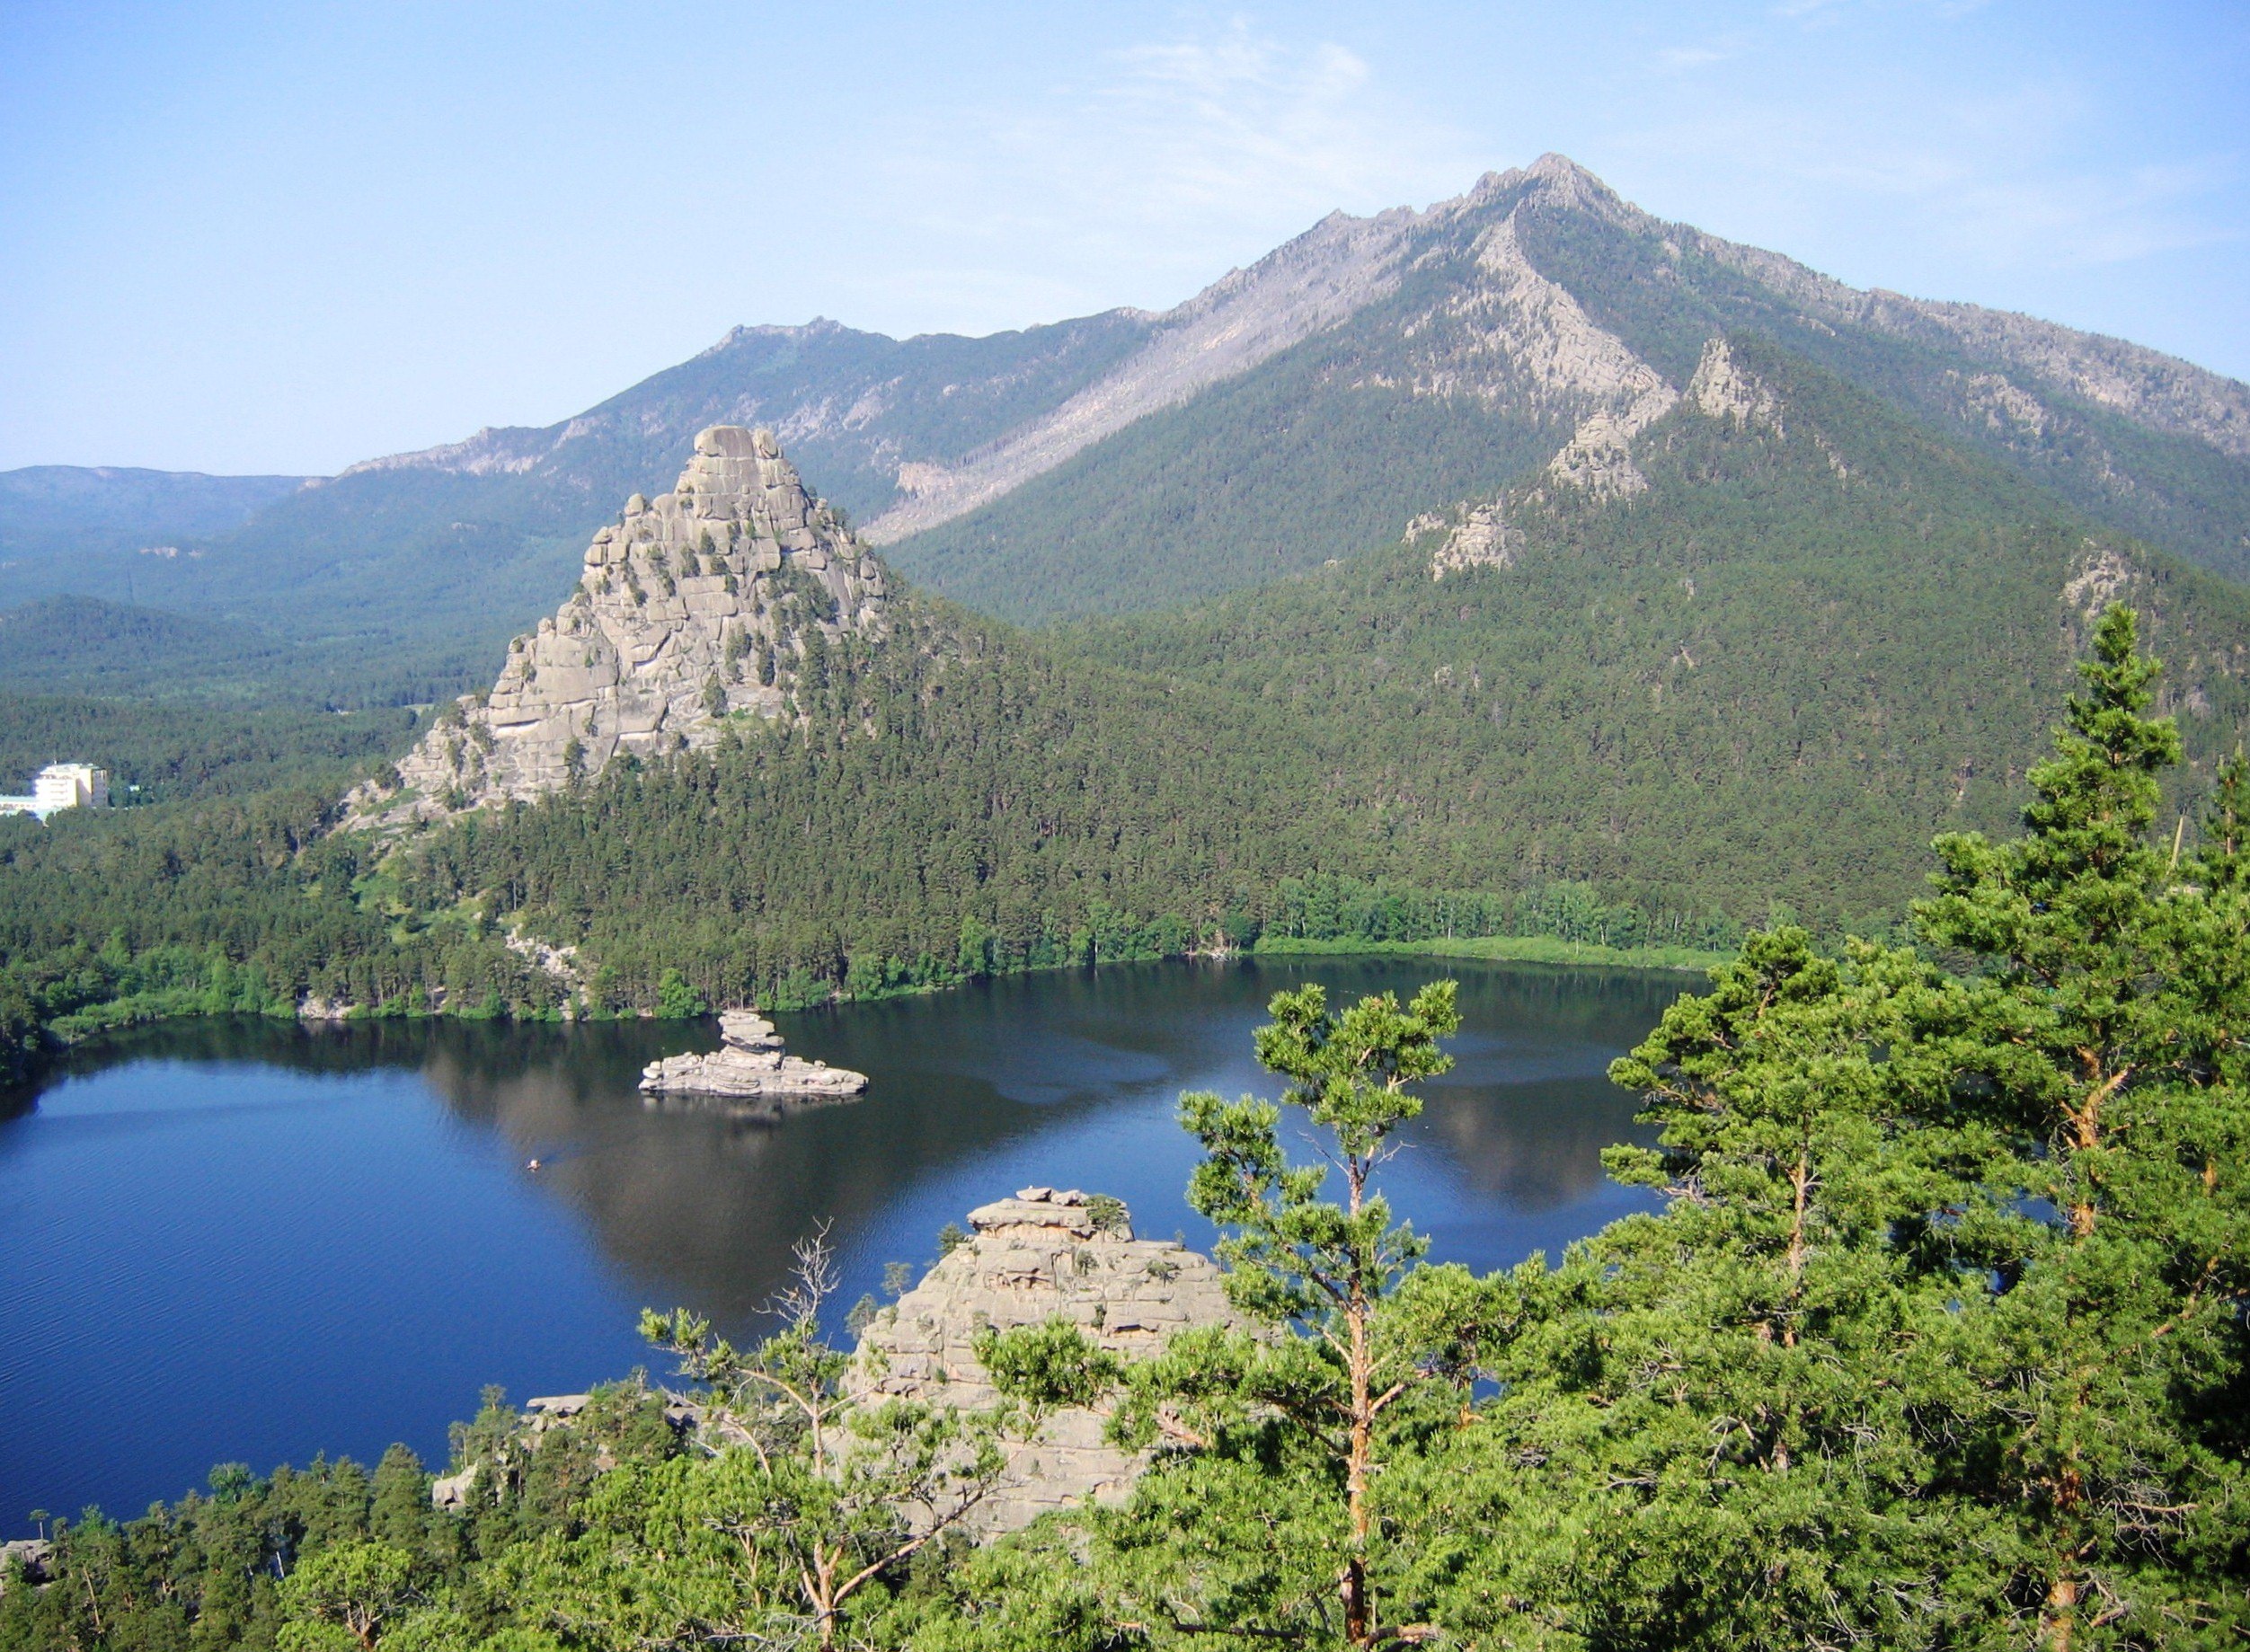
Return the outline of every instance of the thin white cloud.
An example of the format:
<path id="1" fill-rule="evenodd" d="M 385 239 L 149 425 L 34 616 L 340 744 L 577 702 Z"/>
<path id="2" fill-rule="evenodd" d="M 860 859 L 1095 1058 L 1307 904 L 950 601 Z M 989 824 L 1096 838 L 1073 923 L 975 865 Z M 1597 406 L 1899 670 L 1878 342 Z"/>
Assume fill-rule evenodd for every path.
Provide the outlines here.
<path id="1" fill-rule="evenodd" d="M 1248 261 L 1335 208 L 1368 212 L 1462 189 L 1486 163 L 1471 137 L 1436 121 L 1377 78 L 1360 57 L 1334 42 L 1289 45 L 1241 23 L 1131 43 L 1114 51 L 1084 79 L 1052 85 L 1041 95 L 964 108 L 915 128 L 878 136 L 902 216 L 948 253 L 943 287 L 982 290 L 997 318 L 1032 300 L 1042 315 L 1113 300 L 1118 270 L 1131 270 L 1143 303 L 1163 308 L 1235 263 Z M 911 290 L 928 272 L 872 281 L 864 292 Z"/>
<path id="2" fill-rule="evenodd" d="M 1710 46 L 1667 48 L 1656 54 L 1660 68 L 1674 72 L 1685 72 L 1705 67 L 1727 60 L 1732 53 Z"/>
<path id="3" fill-rule="evenodd" d="M 2239 181 L 2239 157 L 2222 152 L 2111 167 L 2087 158 L 2083 136 L 2103 113 L 2080 87 L 2067 81 L 2044 80 L 1943 101 L 1864 96 L 1816 102 L 1741 97 L 1621 137 L 1617 147 L 1663 170 L 1695 169 L 1721 175 L 1736 199 L 1758 201 L 1768 218 L 1767 238 L 1785 243 L 1776 218 L 1808 225 L 1851 213 L 1854 202 L 1908 209 L 1927 240 L 1993 269 L 2117 263 L 2245 238 L 2222 206 Z"/>

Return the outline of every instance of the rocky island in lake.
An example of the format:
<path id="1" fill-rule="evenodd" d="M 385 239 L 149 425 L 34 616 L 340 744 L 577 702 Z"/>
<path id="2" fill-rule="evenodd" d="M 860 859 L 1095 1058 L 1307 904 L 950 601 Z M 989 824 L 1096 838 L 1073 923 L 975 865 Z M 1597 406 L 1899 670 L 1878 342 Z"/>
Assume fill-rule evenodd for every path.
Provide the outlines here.
<path id="1" fill-rule="evenodd" d="M 717 1052 L 666 1056 L 646 1065 L 639 1088 L 651 1095 L 682 1094 L 749 1100 L 842 1100 L 860 1094 L 869 1084 L 865 1074 L 789 1056 L 772 1023 L 752 1008 L 725 1011 L 720 1016 L 722 1047 Z"/>

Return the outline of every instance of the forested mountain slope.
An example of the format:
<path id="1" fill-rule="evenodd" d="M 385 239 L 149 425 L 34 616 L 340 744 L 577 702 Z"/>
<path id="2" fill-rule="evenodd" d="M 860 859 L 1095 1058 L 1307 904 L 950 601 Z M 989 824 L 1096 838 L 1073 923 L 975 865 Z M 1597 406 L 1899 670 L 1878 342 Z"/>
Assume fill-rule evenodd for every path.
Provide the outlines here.
<path id="1" fill-rule="evenodd" d="M 152 699 L 193 696 L 223 699 L 265 691 L 284 678 L 303 691 L 316 692 L 322 667 L 268 632 L 161 610 L 82 596 L 62 596 L 41 599 L 0 614 L 0 684 L 50 693 L 74 693 Z"/>
<path id="2" fill-rule="evenodd" d="M 292 476 L 218 476 L 133 468 L 46 465 L 0 472 L 0 575 L 9 594 L 88 589 L 72 580 L 83 571 L 74 566 L 80 559 L 120 553 L 164 560 L 167 547 L 176 555 L 180 543 L 224 534 L 242 526 L 259 511 L 297 490 L 310 479 Z M 135 563 L 117 561 L 104 564 L 120 575 Z"/>
<path id="3" fill-rule="evenodd" d="M 1072 627 L 1056 640 L 1138 672 L 1289 711 L 1320 771 L 1349 778 L 1358 807 L 1381 814 L 1392 852 L 1448 888 L 1568 876 L 1653 900 L 1670 893 L 1753 920 L 1772 897 L 1829 919 L 1874 914 L 1911 896 L 1927 837 L 1943 828 L 2005 826 L 2021 797 L 2021 758 L 2056 711 L 2087 618 L 2113 596 L 2143 605 L 2196 755 L 2232 748 L 2250 711 L 2250 600 L 2237 586 L 2100 530 L 1989 462 L 1951 446 L 1806 359 L 1741 335 L 1732 355 L 1767 402 L 1760 420 L 1683 402 L 1632 443 L 1644 490 L 1613 494 L 1550 480 L 1510 498 L 1504 541 L 1482 561 L 1431 574 L 1457 530 L 1436 524 L 1405 544 L 1191 609 Z"/>
<path id="4" fill-rule="evenodd" d="M 435 819 L 340 833 L 337 791 L 247 812 L 71 820 L 0 845 L 0 950 L 29 1015 L 52 1020 L 111 994 L 241 1005 L 320 999 L 431 1007 L 816 1000 L 1071 959 L 1152 956 L 1258 938 L 1547 932 L 1617 943 L 1718 944 L 1785 905 L 1823 928 L 1882 921 L 1916 889 L 1934 832 L 2006 826 L 2024 796 L 2021 764 L 2060 710 L 2091 615 L 2119 596 L 2142 607 L 2191 757 L 2165 818 L 2191 805 L 2250 720 L 2250 592 L 2127 539 L 1808 359 L 1746 332 L 1706 342 L 1684 393 L 1630 438 L 1601 449 L 1577 441 L 1535 475 L 1383 549 L 1185 610 L 1024 632 L 896 585 L 875 628 L 778 615 L 820 535 L 771 552 L 756 523 L 670 570 L 685 601 L 736 578 L 722 630 L 767 606 L 776 674 L 731 684 L 725 640 L 718 695 L 669 694 L 666 743 L 619 746 L 603 768 L 525 767 L 534 802 L 468 788 Z M 637 658 L 664 658 L 657 549 L 632 520 L 595 545 L 602 575 L 649 592 L 650 628 L 621 643 Z M 557 623 L 537 683 L 570 701 L 564 627 Z M 539 967 L 509 935 L 575 948 L 569 972 Z M 695 509 L 717 520 L 731 497 L 691 475 Z M 253 973 L 199 986 L 216 958 Z"/>
<path id="5" fill-rule="evenodd" d="M 1629 444 L 1634 489 L 1549 473 L 1505 499 L 1506 528 L 1464 561 L 1458 524 L 1434 524 L 1400 545 L 1189 610 L 1021 634 L 918 596 L 898 604 L 890 636 L 846 640 L 793 684 L 782 722 L 737 728 L 697 756 L 611 770 L 531 807 L 472 815 L 418 862 L 430 907 L 498 892 L 541 933 L 575 945 L 639 992 L 675 965 L 715 999 L 793 981 L 879 986 L 969 950 L 1020 963 L 1244 936 L 1282 923 L 1307 878 L 1461 897 L 1467 923 L 1520 917 L 1508 904 L 1579 884 L 1634 912 L 1639 938 L 1716 936 L 1785 905 L 1825 925 L 1874 922 L 1915 892 L 1934 833 L 2006 826 L 2023 799 L 2022 762 L 2059 710 L 2085 629 L 2109 599 L 2143 605 L 2195 757 L 2182 800 L 2250 720 L 2250 593 L 2101 529 L 1982 457 L 1947 444 L 1812 362 L 1740 334 L 1682 400 Z"/>
<path id="6" fill-rule="evenodd" d="M 1630 434 L 1670 405 L 1713 333 L 1749 330 L 1813 358 L 1931 428 L 2057 490 L 2096 520 L 2226 572 L 2250 572 L 2250 388 L 2141 348 L 2009 314 L 1854 290 L 1779 256 L 1643 214 L 1568 160 L 1550 155 L 1528 170 L 1489 175 L 1466 195 L 1396 220 L 1391 276 L 1351 316 L 1237 378 L 1124 428 L 995 502 L 892 546 L 899 570 L 985 610 L 1023 619 L 1151 607 L 1242 586 L 1386 542 L 1409 517 L 1457 502 L 1544 458 L 1595 420 Z M 1336 508 L 1342 473 L 1359 482 L 1349 508 Z"/>
<path id="7" fill-rule="evenodd" d="M 1388 543 L 1410 518 L 1491 492 L 1599 428 L 1628 438 L 1680 394 L 1710 335 L 1748 331 L 1813 358 L 1936 434 L 2068 500 L 2095 521 L 2223 572 L 2250 570 L 2250 388 L 2156 352 L 2018 316 L 1850 288 L 1789 261 L 1643 213 L 1567 159 L 1551 155 L 1428 208 L 1331 219 L 1161 316 L 1122 311 L 976 340 L 936 335 L 898 340 L 828 323 L 736 330 L 711 349 L 554 427 L 485 430 L 458 444 L 373 461 L 270 501 L 237 526 L 211 528 L 166 559 L 92 532 L 0 567 L 0 606 L 61 590 L 175 610 L 271 632 L 319 670 L 357 680 L 360 697 L 418 699 L 485 679 L 503 641 L 567 590 L 577 550 L 619 499 L 667 485 L 697 429 L 717 422 L 772 427 L 819 494 L 859 518 L 909 578 L 983 611 L 1018 621 L 1166 607 Z"/>

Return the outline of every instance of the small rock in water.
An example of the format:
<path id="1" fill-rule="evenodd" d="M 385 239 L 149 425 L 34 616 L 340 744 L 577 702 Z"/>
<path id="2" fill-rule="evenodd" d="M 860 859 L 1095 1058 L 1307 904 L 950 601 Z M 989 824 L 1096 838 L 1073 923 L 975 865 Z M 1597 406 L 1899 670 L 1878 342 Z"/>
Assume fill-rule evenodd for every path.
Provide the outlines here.
<path id="1" fill-rule="evenodd" d="M 788 1056 L 771 1022 L 750 1007 L 721 1013 L 722 1047 L 716 1052 L 665 1057 L 646 1066 L 639 1088 L 651 1095 L 671 1093 L 754 1100 L 840 1099 L 862 1093 L 869 1082 L 864 1074 Z"/>

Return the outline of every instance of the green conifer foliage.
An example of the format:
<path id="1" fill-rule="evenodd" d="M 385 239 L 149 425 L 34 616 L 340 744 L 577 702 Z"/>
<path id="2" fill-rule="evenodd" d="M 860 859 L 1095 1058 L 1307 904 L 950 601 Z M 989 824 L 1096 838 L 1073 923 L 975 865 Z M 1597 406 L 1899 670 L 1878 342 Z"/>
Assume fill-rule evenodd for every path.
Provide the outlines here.
<path id="1" fill-rule="evenodd" d="M 132 1523 L 59 1522 L 48 1586 L 0 1592 L 0 1649 L 377 1646 L 393 1652 L 560 1652 L 749 1645 L 1059 1652 L 1256 1646 L 1533 1648 L 1556 1652 L 1802 1652 L 1810 1648 L 2221 1652 L 2250 1632 L 2250 891 L 2241 872 L 2245 765 L 2225 766 L 2195 842 L 2164 813 L 2163 776 L 2179 752 L 2127 610 L 2111 610 L 2015 840 L 1946 836 L 1916 948 L 1856 943 L 1828 950 L 1794 925 L 1755 933 L 1612 1072 L 1643 1098 L 1654 1144 L 1613 1149 L 1610 1170 L 1659 1201 L 1570 1250 L 1487 1277 L 1424 1260 L 1425 1240 L 1393 1218 L 1378 1180 L 1458 1024 L 1449 984 L 1333 1010 L 1316 988 L 1277 996 L 1256 1052 L 1289 1085 L 1280 1101 L 1183 1096 L 1181 1118 L 1203 1150 L 1189 1197 L 1216 1224 L 1243 1328 L 1185 1330 L 1151 1359 L 1122 1363 L 1061 1319 L 980 1339 L 978 1356 L 1010 1404 L 994 1416 L 893 1402 L 855 1408 L 810 1306 L 740 1351 L 687 1313 L 649 1321 L 697 1388 L 661 1398 L 636 1381 L 603 1392 L 571 1427 L 527 1429 L 497 1393 L 454 1440 L 462 1506 L 436 1511 L 411 1453 L 259 1479 L 230 1464 L 199 1494 Z M 1005 1472 L 1001 1441 L 1059 1405 L 1107 1411 L 1113 1439 L 1150 1453 L 1129 1496 L 999 1540 L 974 1535 L 973 1511 Z M 266 988 L 192 952 L 176 990 L 239 996 Z M 945 932 L 947 957 L 973 968 L 1009 930 Z M 1291 1109 L 1320 1133 L 1321 1159 L 1297 1164 L 1282 1150 Z M 115 973 L 149 968 L 124 928 L 92 961 Z M 1131 932 L 1104 906 L 1083 944 L 1106 951 Z M 803 1304 L 829 1279 L 814 1245 Z"/>
<path id="2" fill-rule="evenodd" d="M 1980 1405 L 1962 1418 L 1981 1444 L 1961 1462 L 1978 1502 L 2004 1515 L 1993 1559 L 2015 1602 L 2055 1652 L 2100 1644 L 2189 1644 L 2241 1610 L 2206 1602 L 2184 1577 L 2226 1548 L 2212 1526 L 2242 1499 L 2243 1305 L 2250 1277 L 2250 1109 L 2243 1089 L 2250 1013 L 2250 931 L 2240 890 L 2196 882 L 2173 834 L 2157 835 L 2158 774 L 2181 755 L 2172 720 L 2146 716 L 2157 665 L 2136 652 L 2134 613 L 2119 605 L 2104 614 L 2053 757 L 2034 770 L 2024 837 L 1997 847 L 1973 836 L 1941 838 L 1937 895 L 1917 909 L 1923 933 L 1979 963 L 1961 1021 L 1934 1043 L 1955 1069 L 1944 1105 L 1987 1120 L 2008 1151 L 1992 1193 L 2005 1203 L 1980 1252 L 1996 1286 L 1959 1324 L 1959 1363 L 1980 1384 Z M 2223 794 L 2216 864 L 2231 870 Z"/>

